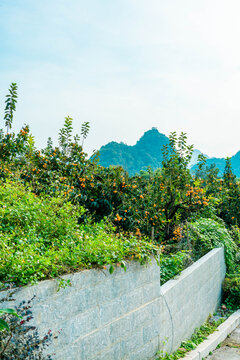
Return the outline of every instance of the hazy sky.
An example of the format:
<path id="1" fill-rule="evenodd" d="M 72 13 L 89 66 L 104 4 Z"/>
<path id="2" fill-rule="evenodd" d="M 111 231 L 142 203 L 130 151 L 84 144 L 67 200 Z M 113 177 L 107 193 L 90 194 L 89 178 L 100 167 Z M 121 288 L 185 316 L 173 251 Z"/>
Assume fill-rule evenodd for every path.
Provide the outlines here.
<path id="1" fill-rule="evenodd" d="M 17 82 L 19 89 L 19 101 L 15 118 L 15 129 L 19 129 L 24 122 L 29 124 L 39 146 L 45 146 L 48 135 L 57 140 L 57 134 L 64 121 L 64 116 L 71 115 L 74 119 L 74 128 L 79 132 L 82 121 L 90 121 L 91 131 L 86 143 L 85 150 L 89 152 L 112 140 L 134 144 L 143 132 L 154 126 L 161 132 L 167 135 L 174 130 L 187 132 L 190 144 L 211 156 L 231 156 L 240 149 L 240 0 L 31 0 L 0 0 L 0 114 L 2 119 L 4 112 L 4 97 L 11 82 Z"/>

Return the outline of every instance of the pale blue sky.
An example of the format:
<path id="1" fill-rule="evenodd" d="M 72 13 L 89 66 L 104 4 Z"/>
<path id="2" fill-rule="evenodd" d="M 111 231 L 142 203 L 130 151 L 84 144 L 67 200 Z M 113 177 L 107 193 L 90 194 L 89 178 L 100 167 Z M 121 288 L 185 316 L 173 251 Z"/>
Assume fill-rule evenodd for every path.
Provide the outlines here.
<path id="1" fill-rule="evenodd" d="M 0 114 L 3 119 L 4 97 L 11 82 L 17 82 L 19 89 L 19 101 L 15 118 L 15 129 L 19 129 L 24 122 L 29 124 L 39 146 L 45 146 L 48 135 L 57 140 L 58 129 L 62 126 L 65 116 L 69 115 L 73 117 L 76 131 L 80 131 L 81 121 L 91 121 L 91 131 L 86 143 L 86 150 L 90 152 L 111 140 L 120 141 L 132 144 L 147 130 L 154 126 L 167 135 L 174 130 L 187 132 L 190 142 L 210 156 L 223 156 L 232 155 L 240 149 L 239 135 L 240 131 L 240 0 L 71 0 L 0 0 Z"/>

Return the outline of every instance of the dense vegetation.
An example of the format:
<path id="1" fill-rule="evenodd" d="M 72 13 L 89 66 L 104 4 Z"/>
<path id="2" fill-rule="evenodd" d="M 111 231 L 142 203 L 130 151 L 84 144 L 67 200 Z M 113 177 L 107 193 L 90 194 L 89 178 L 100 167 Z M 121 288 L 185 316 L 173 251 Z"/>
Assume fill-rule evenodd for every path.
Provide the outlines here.
<path id="1" fill-rule="evenodd" d="M 219 178 L 215 167 L 206 166 L 206 158 L 200 155 L 197 169 L 193 175 L 188 168 L 192 158 L 193 146 L 188 146 L 185 133 L 178 136 L 173 132 L 166 141 L 161 156 L 161 168 L 155 171 L 150 169 L 132 177 L 121 167 L 113 167 L 107 168 L 99 165 L 97 153 L 89 159 L 83 149 L 84 141 L 89 131 L 89 123 L 83 123 L 80 135 L 73 135 L 73 120 L 68 116 L 59 132 L 59 144 L 55 147 L 49 138 L 46 148 L 40 150 L 36 149 L 33 136 L 28 126 L 24 126 L 17 134 L 10 132 L 17 100 L 16 85 L 12 85 L 6 101 L 5 118 L 6 130 L 0 130 L 0 222 L 1 250 L 0 281 L 23 284 L 40 279 L 57 276 L 70 271 L 109 264 L 111 272 L 114 264 L 125 267 L 125 260 L 132 257 L 143 262 L 147 260 L 151 254 L 156 254 L 161 246 L 162 279 L 166 281 L 191 261 L 197 259 L 215 246 L 224 246 L 229 276 L 239 277 L 238 265 L 240 240 L 240 213 L 239 209 L 240 185 L 232 170 L 230 158 L 226 160 L 223 178 Z M 228 303 L 234 305 L 229 298 L 230 294 L 227 286 L 226 298 Z"/>
<path id="2" fill-rule="evenodd" d="M 43 197 L 39 198 L 28 189 L 24 188 L 21 184 L 7 182 L 0 185 L 0 212 L 1 226 L 0 237 L 5 240 L 0 243 L 1 262 L 0 267 L 0 279 L 17 284 L 26 284 L 30 281 L 35 281 L 90 267 L 118 263 L 123 267 L 125 258 L 135 258 L 144 262 L 149 254 L 156 254 L 157 248 L 149 242 L 137 239 L 133 236 L 126 237 L 121 234 L 114 234 L 114 227 L 105 222 L 78 224 L 76 220 L 83 213 L 83 209 L 65 201 L 63 197 Z"/>

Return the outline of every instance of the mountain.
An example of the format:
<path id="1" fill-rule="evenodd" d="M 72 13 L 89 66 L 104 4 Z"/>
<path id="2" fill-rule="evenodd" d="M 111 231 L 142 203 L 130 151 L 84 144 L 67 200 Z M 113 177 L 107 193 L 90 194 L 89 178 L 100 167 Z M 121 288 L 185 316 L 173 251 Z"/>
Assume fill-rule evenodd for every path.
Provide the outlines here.
<path id="1" fill-rule="evenodd" d="M 111 165 L 115 166 L 120 165 L 132 175 L 140 172 L 140 170 L 146 170 L 150 166 L 154 170 L 160 167 L 163 159 L 162 152 L 163 146 L 169 143 L 168 137 L 160 133 L 155 127 L 150 130 L 145 132 L 135 145 L 131 146 L 123 143 L 111 142 L 104 146 L 100 147 L 100 165 L 107 167 Z M 197 156 L 202 153 L 198 150 L 194 150 L 193 156 L 191 162 L 192 167 L 197 161 Z"/>
<path id="2" fill-rule="evenodd" d="M 196 163 L 197 165 L 198 160 L 198 156 L 202 154 L 203 155 L 207 158 L 209 157 L 205 154 L 204 154 L 200 151 L 196 149 L 194 149 L 192 155 L 192 157 L 190 161 L 189 166 L 190 170 Z"/>
<path id="3" fill-rule="evenodd" d="M 144 135 L 139 139 L 135 145 L 131 146 L 123 143 L 111 142 L 104 146 L 100 147 L 100 165 L 107 167 L 111 165 L 121 165 L 124 169 L 128 171 L 130 175 L 133 175 L 141 170 L 146 170 L 150 165 L 153 170 L 161 167 L 162 158 L 162 154 L 161 150 L 163 146 L 169 143 L 168 137 L 158 132 L 157 128 L 152 128 L 152 129 L 144 133 Z"/>
<path id="4" fill-rule="evenodd" d="M 149 166 L 154 170 L 161 167 L 162 159 L 163 161 L 162 150 L 163 146 L 169 143 L 168 137 L 158 132 L 157 128 L 153 128 L 150 130 L 145 132 L 135 145 L 131 146 L 123 143 L 111 142 L 100 148 L 100 165 L 107 167 L 111 165 L 115 166 L 120 165 L 132 175 L 140 172 L 140 170 L 146 170 Z M 219 171 L 219 175 L 222 176 L 225 168 L 225 158 L 210 158 L 207 156 L 206 165 L 208 166 L 215 164 Z M 240 151 L 231 157 L 231 162 L 233 171 L 237 177 L 240 177 Z M 202 154 L 200 150 L 195 149 L 193 152 L 192 158 L 188 167 L 194 172 L 196 170 L 196 166 L 198 155 Z"/>
<path id="5" fill-rule="evenodd" d="M 210 166 L 214 164 L 219 170 L 218 176 L 223 176 L 225 165 L 225 158 L 218 158 L 212 157 L 214 158 L 208 158 L 206 162 L 206 166 Z M 231 161 L 232 169 L 235 175 L 239 178 L 240 178 L 240 151 L 235 154 L 235 155 L 231 157 Z M 192 171 L 196 170 L 196 165 L 195 165 L 191 167 Z"/>

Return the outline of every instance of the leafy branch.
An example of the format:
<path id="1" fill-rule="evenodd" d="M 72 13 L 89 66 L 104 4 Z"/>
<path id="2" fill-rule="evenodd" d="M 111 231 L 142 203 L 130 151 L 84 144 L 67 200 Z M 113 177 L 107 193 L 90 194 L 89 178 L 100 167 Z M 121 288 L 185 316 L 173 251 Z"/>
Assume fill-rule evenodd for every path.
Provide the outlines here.
<path id="1" fill-rule="evenodd" d="M 5 126 L 7 127 L 7 134 L 12 127 L 13 117 L 13 112 L 16 111 L 17 95 L 17 85 L 16 83 L 12 83 L 10 86 L 9 93 L 6 97 L 5 104 L 6 104 L 5 109 L 5 114 L 4 118 L 5 122 Z"/>

